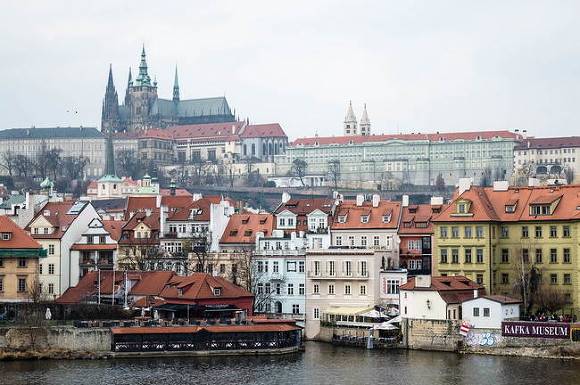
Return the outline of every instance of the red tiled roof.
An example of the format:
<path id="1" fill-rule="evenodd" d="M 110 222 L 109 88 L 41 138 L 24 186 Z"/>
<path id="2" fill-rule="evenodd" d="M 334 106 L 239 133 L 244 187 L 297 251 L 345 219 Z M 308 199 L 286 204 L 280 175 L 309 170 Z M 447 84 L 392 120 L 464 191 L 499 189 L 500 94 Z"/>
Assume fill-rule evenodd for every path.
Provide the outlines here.
<path id="1" fill-rule="evenodd" d="M 465 221 L 469 222 L 484 221 L 500 221 L 504 222 L 525 221 L 580 220 L 580 185 L 564 185 L 555 187 L 511 187 L 504 191 L 494 191 L 492 187 L 485 188 L 472 186 L 470 190 L 466 191 L 452 202 L 440 215 L 433 219 L 434 222 L 448 222 Z M 552 215 L 532 215 L 530 211 L 530 204 L 556 204 Z M 455 215 L 457 199 L 466 199 L 471 201 L 470 216 L 459 216 Z M 505 206 L 515 204 L 514 212 L 506 212 Z"/>
<path id="2" fill-rule="evenodd" d="M 10 233 L 11 235 L 9 240 L 3 240 L 0 236 L 0 249 L 38 249 L 42 246 L 35 240 L 24 230 L 19 227 L 9 218 L 5 216 L 0 216 L 0 233 Z"/>
<path id="3" fill-rule="evenodd" d="M 522 303 L 522 300 L 502 295 L 485 295 L 487 296 L 478 297 L 474 297 L 464 300 L 464 302 L 466 301 L 475 300 L 479 298 L 483 298 L 503 304 L 517 304 Z"/>
<path id="4" fill-rule="evenodd" d="M 431 219 L 438 214 L 433 213 L 433 206 L 429 204 L 419 204 L 417 205 L 411 205 L 402 208 L 401 221 L 398 232 L 405 235 L 412 234 L 433 234 L 433 227 Z M 417 227 L 418 222 L 422 224 L 426 223 L 427 227 Z M 409 223 L 411 227 L 406 227 L 405 223 Z M 441 207 L 440 205 L 435 207 Z"/>
<path id="5" fill-rule="evenodd" d="M 170 212 L 167 219 L 169 221 L 184 221 L 188 220 L 197 221 L 210 222 L 210 207 L 212 203 L 210 199 L 203 198 L 198 200 L 191 202 L 186 206 L 175 210 Z M 192 210 L 197 214 L 190 218 Z"/>
<path id="6" fill-rule="evenodd" d="M 556 149 L 565 148 L 580 147 L 580 136 L 571 136 L 569 137 L 563 137 L 541 138 L 533 138 L 523 139 L 520 144 L 516 146 L 515 150 L 540 149 Z"/>
<path id="7" fill-rule="evenodd" d="M 102 221 L 104 229 L 109 233 L 109 234 L 113 240 L 117 241 L 121 238 L 122 229 L 125 225 L 126 223 L 125 221 L 109 220 L 104 220 Z"/>
<path id="8" fill-rule="evenodd" d="M 213 139 L 218 140 L 230 141 L 238 138 L 239 131 L 245 124 L 245 122 L 228 122 L 224 123 L 218 123 L 200 124 L 176 126 L 166 128 L 165 130 L 169 132 L 175 140 L 182 140 L 186 139 L 192 141 L 200 141 Z"/>
<path id="9" fill-rule="evenodd" d="M 263 232 L 265 236 L 271 236 L 274 225 L 273 214 L 236 213 L 229 218 L 228 224 L 220 240 L 220 244 L 254 244 L 257 231 L 258 232 Z"/>
<path id="10" fill-rule="evenodd" d="M 32 234 L 32 237 L 36 239 L 58 239 L 62 237 L 68 228 L 68 227 L 74 220 L 78 216 L 75 214 L 66 214 L 74 204 L 76 202 L 70 201 L 65 202 L 48 202 L 43 207 L 34 217 L 26 228 L 27 231 L 30 231 L 30 226 L 38 217 L 42 216 L 56 228 L 52 234 Z"/>
<path id="11" fill-rule="evenodd" d="M 73 250 L 80 250 L 78 251 L 85 250 L 116 250 L 118 245 L 114 244 L 83 244 L 77 243 L 72 245 L 70 249 Z"/>
<path id="12" fill-rule="evenodd" d="M 126 214 L 133 212 L 143 211 L 147 209 L 153 210 L 157 208 L 156 203 L 156 197 L 143 197 L 131 196 L 127 198 L 127 205 Z"/>
<path id="13" fill-rule="evenodd" d="M 406 283 L 400 286 L 400 290 L 413 290 L 436 291 L 456 291 L 469 290 L 473 294 L 473 289 L 483 289 L 483 286 L 478 284 L 475 282 L 464 276 L 431 276 L 431 285 L 429 288 L 423 287 L 416 287 L 415 282 L 416 278 L 414 277 L 410 278 Z"/>
<path id="14" fill-rule="evenodd" d="M 392 140 L 399 140 L 406 141 L 421 140 L 435 142 L 443 141 L 466 140 L 488 140 L 496 138 L 515 139 L 521 138 L 519 135 L 506 130 L 499 130 L 497 131 L 461 132 L 443 133 L 427 133 L 423 134 L 419 133 L 405 134 L 389 134 L 362 136 L 363 135 L 347 136 L 325 137 L 311 137 L 299 138 L 292 142 L 292 146 L 305 145 L 305 146 L 322 145 L 337 145 L 358 144 L 374 142 L 380 142 Z"/>
<path id="15" fill-rule="evenodd" d="M 194 273 L 188 276 L 173 276 L 172 278 L 161 292 L 159 296 L 170 302 L 175 299 L 188 300 L 214 299 L 217 298 L 229 298 L 252 297 L 253 294 L 239 286 L 232 283 L 223 278 L 204 273 Z M 220 288 L 222 293 L 218 296 L 214 295 L 213 288 Z M 182 294 L 178 295 L 181 288 Z"/>
<path id="16" fill-rule="evenodd" d="M 340 205 L 336 211 L 331 227 L 332 230 L 359 229 L 395 229 L 398 227 L 401 204 L 397 202 L 381 200 L 376 208 L 372 206 L 372 202 L 364 201 L 361 206 L 357 206 L 355 201 L 349 200 L 345 200 Z M 346 222 L 340 223 L 338 218 L 346 215 Z M 368 222 L 363 223 L 360 219 L 364 216 L 368 216 Z M 390 221 L 386 223 L 383 220 L 383 216 L 390 216 Z"/>
<path id="17" fill-rule="evenodd" d="M 122 230 L 132 230 L 136 227 L 141 223 L 143 223 L 152 230 L 159 230 L 160 224 L 160 219 L 159 210 L 154 210 L 156 211 L 152 211 L 150 215 L 144 212 L 139 212 L 133 215 L 131 219 L 126 222 L 125 226 L 123 226 Z"/>
<path id="18" fill-rule="evenodd" d="M 286 134 L 278 123 L 269 123 L 271 124 L 266 124 L 250 125 L 246 126 L 241 132 L 239 137 L 246 138 L 252 138 L 256 137 L 260 138 L 265 137 L 286 137 Z"/>
<path id="19" fill-rule="evenodd" d="M 136 273 L 135 278 L 139 278 L 136 284 L 132 287 L 130 292 L 132 295 L 157 296 L 161 293 L 167 284 L 175 275 L 175 273 L 171 271 L 152 271 L 150 272 L 144 272 Z"/>

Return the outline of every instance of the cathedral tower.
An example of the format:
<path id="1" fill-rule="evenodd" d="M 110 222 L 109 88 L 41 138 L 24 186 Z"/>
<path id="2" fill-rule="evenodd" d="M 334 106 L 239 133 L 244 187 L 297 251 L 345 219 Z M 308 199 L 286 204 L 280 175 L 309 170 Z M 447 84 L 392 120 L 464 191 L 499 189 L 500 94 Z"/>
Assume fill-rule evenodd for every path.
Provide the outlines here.
<path id="1" fill-rule="evenodd" d="M 345 118 L 344 123 L 344 135 L 357 135 L 357 120 L 352 107 L 352 101 L 350 101 L 349 104 Z"/>
<path id="2" fill-rule="evenodd" d="M 366 102 L 364 105 L 363 112 L 361 117 L 359 126 L 361 135 L 366 136 L 371 134 L 371 123 L 368 117 L 366 106 Z"/>
<path id="3" fill-rule="evenodd" d="M 119 117 L 119 113 L 118 96 L 114 84 L 112 72 L 112 65 L 109 69 L 108 80 L 105 95 L 102 106 L 101 131 L 106 132 L 115 131 L 119 129 L 120 122 Z"/>
<path id="4" fill-rule="evenodd" d="M 134 82 L 129 78 L 128 90 L 125 104 L 128 109 L 130 117 L 127 126 L 128 131 L 135 131 L 141 129 L 146 129 L 158 123 L 156 118 L 157 112 L 153 110 L 154 105 L 157 100 L 157 82 L 151 82 L 151 78 L 148 73 L 148 69 L 145 50 L 143 46 L 139 68 L 139 72 Z"/>

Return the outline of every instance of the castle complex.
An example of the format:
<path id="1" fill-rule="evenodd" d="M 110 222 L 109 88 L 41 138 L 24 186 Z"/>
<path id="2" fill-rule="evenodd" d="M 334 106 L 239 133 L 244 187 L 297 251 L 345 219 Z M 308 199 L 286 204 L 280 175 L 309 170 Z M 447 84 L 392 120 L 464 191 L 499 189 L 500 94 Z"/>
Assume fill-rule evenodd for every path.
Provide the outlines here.
<path id="1" fill-rule="evenodd" d="M 165 127 L 175 125 L 182 125 L 212 123 L 234 122 L 235 119 L 225 97 L 216 97 L 196 99 L 181 100 L 177 69 L 175 71 L 175 76 L 172 99 L 162 99 L 158 97 L 156 80 L 152 81 L 148 71 L 145 49 L 143 47 L 138 75 L 134 81 L 130 68 L 125 97 L 123 103 L 119 105 L 118 96 L 113 80 L 112 68 L 109 69 L 108 81 L 102 107 L 102 114 L 101 127 L 102 131 L 131 132 L 156 127 Z"/>

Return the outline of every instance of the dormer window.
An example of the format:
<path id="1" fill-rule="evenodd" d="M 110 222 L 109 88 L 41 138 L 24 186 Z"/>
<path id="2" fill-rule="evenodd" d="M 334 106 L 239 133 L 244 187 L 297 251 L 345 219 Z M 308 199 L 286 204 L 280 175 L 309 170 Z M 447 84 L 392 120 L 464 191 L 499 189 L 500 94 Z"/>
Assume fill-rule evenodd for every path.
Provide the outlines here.
<path id="1" fill-rule="evenodd" d="M 338 222 L 341 223 L 346 223 L 346 215 L 339 215 L 338 218 Z"/>
<path id="2" fill-rule="evenodd" d="M 360 219 L 361 221 L 361 223 L 368 223 L 369 221 L 369 215 L 362 215 Z"/>
<path id="3" fill-rule="evenodd" d="M 516 205 L 514 204 L 510 205 L 505 205 L 505 212 L 508 213 L 514 213 L 516 209 Z"/>
<path id="4" fill-rule="evenodd" d="M 458 203 L 457 206 L 457 213 L 464 214 L 467 212 L 467 208 L 465 203 Z"/>
<path id="5" fill-rule="evenodd" d="M 252 230 L 245 230 L 244 235 L 245 236 L 247 237 L 252 235 Z"/>
<path id="6" fill-rule="evenodd" d="M 5 241 L 7 241 L 11 239 L 11 236 L 12 234 L 8 232 L 3 232 L 5 233 L 1 233 L 1 239 Z"/>
<path id="7" fill-rule="evenodd" d="M 218 287 L 217 287 L 213 289 L 213 292 L 214 296 L 221 296 L 222 292 L 222 289 Z"/>
<path id="8" fill-rule="evenodd" d="M 391 220 L 391 214 L 386 214 L 385 216 L 384 214 L 382 218 L 383 222 L 384 223 L 389 223 Z"/>
<path id="9" fill-rule="evenodd" d="M 544 204 L 540 205 L 530 205 L 530 215 L 534 216 L 545 215 L 551 215 L 551 209 L 549 204 Z"/>
<path id="10" fill-rule="evenodd" d="M 242 219 L 242 224 L 248 224 L 249 222 L 249 217 L 246 217 Z"/>
<path id="11" fill-rule="evenodd" d="M 46 216 L 50 216 L 50 210 L 44 210 L 43 215 L 43 216 L 48 217 Z"/>
<path id="12" fill-rule="evenodd" d="M 178 288 L 178 296 L 181 297 L 183 296 L 183 288 Z"/>

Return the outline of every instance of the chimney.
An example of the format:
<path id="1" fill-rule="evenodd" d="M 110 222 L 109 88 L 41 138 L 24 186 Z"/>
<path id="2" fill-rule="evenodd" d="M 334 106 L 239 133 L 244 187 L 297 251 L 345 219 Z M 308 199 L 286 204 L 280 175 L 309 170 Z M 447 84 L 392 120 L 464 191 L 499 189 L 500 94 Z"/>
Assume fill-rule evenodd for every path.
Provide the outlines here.
<path id="1" fill-rule="evenodd" d="M 402 207 L 408 207 L 409 205 L 409 196 L 407 195 L 403 195 L 402 198 Z"/>
<path id="2" fill-rule="evenodd" d="M 429 275 L 417 275 L 415 278 L 415 287 L 420 288 L 430 288 L 431 286 L 431 276 Z"/>
<path id="3" fill-rule="evenodd" d="M 478 298 L 478 289 L 474 289 L 473 292 L 473 298 Z"/>
<path id="4" fill-rule="evenodd" d="M 508 191 L 509 187 L 509 182 L 507 181 L 494 181 L 493 184 L 493 191 Z"/>
<path id="5" fill-rule="evenodd" d="M 286 204 L 291 198 L 291 195 L 289 193 L 285 192 L 283 192 L 282 197 L 282 204 Z"/>
<path id="6" fill-rule="evenodd" d="M 377 207 L 379 206 L 380 200 L 380 195 L 378 194 L 373 194 L 372 197 L 372 207 L 376 208 Z"/>
<path id="7" fill-rule="evenodd" d="M 192 201 L 194 202 L 199 200 L 203 198 L 202 194 L 200 193 L 194 193 L 192 197 Z"/>
<path id="8" fill-rule="evenodd" d="M 357 194 L 356 197 L 356 206 L 362 206 L 364 202 L 364 195 L 362 194 Z"/>
<path id="9" fill-rule="evenodd" d="M 433 198 L 432 196 L 430 202 L 431 206 L 439 206 L 443 205 L 443 197 L 435 196 Z"/>
<path id="10" fill-rule="evenodd" d="M 152 210 L 148 208 L 146 210 L 145 208 L 145 213 L 146 217 L 147 217 L 151 216 L 152 212 Z"/>
<path id="11" fill-rule="evenodd" d="M 156 208 L 160 208 L 161 206 L 162 196 L 160 195 L 156 195 Z"/>
<path id="12" fill-rule="evenodd" d="M 458 195 L 460 195 L 464 193 L 465 191 L 469 191 L 473 183 L 473 179 L 471 178 L 459 178 L 458 185 Z"/>
<path id="13" fill-rule="evenodd" d="M 160 210 L 160 231 L 162 238 L 163 236 L 164 233 L 165 235 L 165 226 L 168 209 L 166 206 L 162 206 Z"/>

